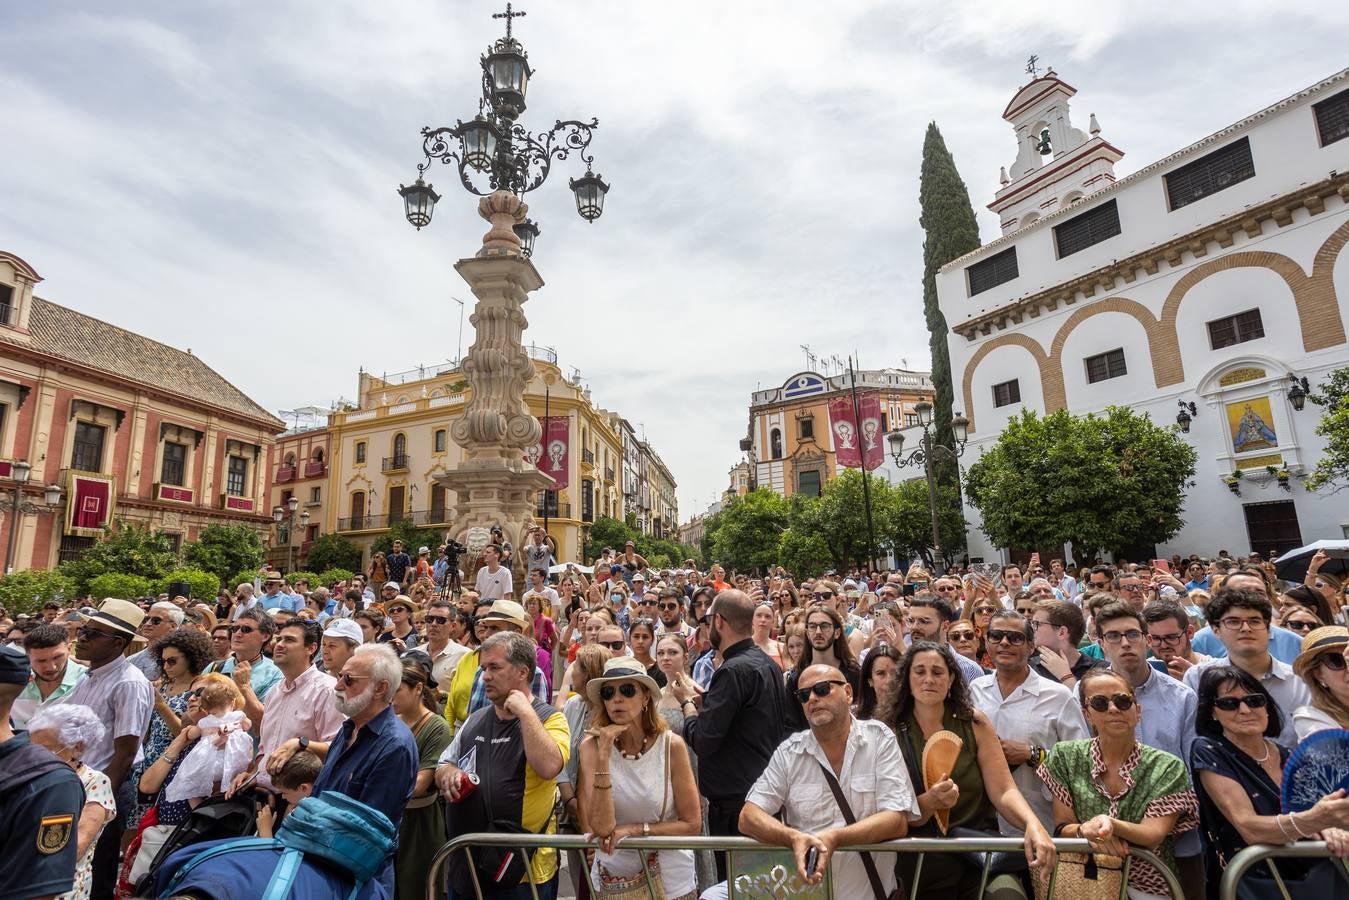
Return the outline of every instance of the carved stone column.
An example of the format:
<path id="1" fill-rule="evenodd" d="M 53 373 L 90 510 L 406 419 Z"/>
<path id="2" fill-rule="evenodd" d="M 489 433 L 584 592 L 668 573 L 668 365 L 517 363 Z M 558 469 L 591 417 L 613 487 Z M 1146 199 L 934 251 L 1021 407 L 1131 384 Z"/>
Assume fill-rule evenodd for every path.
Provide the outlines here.
<path id="1" fill-rule="evenodd" d="M 537 493 L 554 483 L 524 459 L 524 450 L 540 441 L 541 427 L 524 400 L 524 390 L 536 371 L 522 344 L 522 334 L 528 323 L 522 308 L 530 293 L 542 286 L 542 280 L 532 262 L 521 255 L 520 242 L 511 228 L 524 220 L 528 206 L 512 193 L 500 191 L 480 200 L 479 213 L 492 224 L 476 257 L 461 260 L 454 266 L 478 300 L 470 318 L 476 334 L 462 365 L 471 393 L 469 404 L 451 429 L 452 438 L 466 451 L 457 469 L 437 476 L 437 482 L 456 493 L 456 539 L 463 542 L 469 529 L 499 524 L 514 546 L 520 548 L 523 525 L 533 523 Z"/>

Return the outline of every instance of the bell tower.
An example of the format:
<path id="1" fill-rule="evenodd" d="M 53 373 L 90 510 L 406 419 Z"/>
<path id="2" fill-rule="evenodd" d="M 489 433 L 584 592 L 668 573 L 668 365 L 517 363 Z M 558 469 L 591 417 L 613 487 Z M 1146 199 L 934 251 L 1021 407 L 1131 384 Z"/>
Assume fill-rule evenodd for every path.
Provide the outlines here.
<path id="1" fill-rule="evenodd" d="M 1072 125 L 1068 103 L 1077 90 L 1059 78 L 1052 68 L 1038 76 L 1033 61 L 1027 68 L 1034 78 L 1016 92 L 1002 116 L 1012 127 L 1017 139 L 1017 154 L 1010 168 L 1004 167 L 1000 174 L 1000 188 L 988 208 L 999 215 L 1003 235 L 1008 234 L 1113 183 L 1115 179 L 1113 165 L 1125 154 L 1100 137 L 1100 127 L 1092 113 L 1087 134 Z"/>

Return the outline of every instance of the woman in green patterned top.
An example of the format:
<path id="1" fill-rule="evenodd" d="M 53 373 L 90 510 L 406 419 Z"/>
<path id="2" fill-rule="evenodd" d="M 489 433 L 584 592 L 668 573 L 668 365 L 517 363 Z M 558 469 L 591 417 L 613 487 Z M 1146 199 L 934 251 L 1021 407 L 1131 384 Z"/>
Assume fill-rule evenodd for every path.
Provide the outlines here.
<path id="1" fill-rule="evenodd" d="M 1197 826 L 1198 803 L 1184 763 L 1172 754 L 1139 744 L 1134 735 L 1141 713 L 1129 682 L 1111 670 L 1097 669 L 1085 674 L 1078 687 L 1084 714 L 1096 737 L 1090 740 L 1059 742 L 1038 772 L 1054 797 L 1055 836 L 1086 838 L 1096 852 L 1125 857 L 1131 844 L 1150 850 L 1175 872 L 1174 837 Z M 1165 879 L 1156 869 L 1142 862 L 1134 862 L 1129 875 L 1130 900 L 1171 896 Z"/>

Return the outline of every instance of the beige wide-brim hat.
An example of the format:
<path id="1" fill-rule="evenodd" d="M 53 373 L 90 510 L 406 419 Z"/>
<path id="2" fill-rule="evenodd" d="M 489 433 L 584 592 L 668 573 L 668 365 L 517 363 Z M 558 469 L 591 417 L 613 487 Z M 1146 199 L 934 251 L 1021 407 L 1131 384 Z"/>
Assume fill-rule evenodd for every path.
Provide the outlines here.
<path id="1" fill-rule="evenodd" d="M 134 638 L 145 617 L 145 612 L 135 603 L 125 600 L 113 598 L 105 598 L 94 612 L 87 614 L 81 614 L 86 621 L 97 623 L 115 631 Z"/>
<path id="2" fill-rule="evenodd" d="M 498 599 L 493 602 L 487 613 L 481 616 L 480 621 L 492 620 L 507 621 L 523 630 L 530 626 L 530 618 L 522 605 L 515 601 L 504 599 Z"/>
<path id="3" fill-rule="evenodd" d="M 1331 653 L 1342 654 L 1349 646 L 1349 628 L 1334 625 L 1318 627 L 1305 635 L 1302 641 L 1301 651 L 1294 661 L 1293 667 L 1296 674 L 1302 676 L 1323 656 Z"/>
<path id="4" fill-rule="evenodd" d="M 384 608 L 387 613 L 394 608 L 400 606 L 406 608 L 410 614 L 415 614 L 418 609 L 417 604 L 405 595 L 400 595 L 385 603 Z"/>
<path id="5" fill-rule="evenodd" d="M 626 681 L 634 681 L 643 685 L 655 697 L 659 697 L 661 689 L 655 680 L 649 676 L 639 662 L 632 657 L 620 656 L 606 660 L 603 675 L 589 680 L 586 686 L 587 697 L 593 707 L 601 703 L 599 691 L 605 684 Z"/>

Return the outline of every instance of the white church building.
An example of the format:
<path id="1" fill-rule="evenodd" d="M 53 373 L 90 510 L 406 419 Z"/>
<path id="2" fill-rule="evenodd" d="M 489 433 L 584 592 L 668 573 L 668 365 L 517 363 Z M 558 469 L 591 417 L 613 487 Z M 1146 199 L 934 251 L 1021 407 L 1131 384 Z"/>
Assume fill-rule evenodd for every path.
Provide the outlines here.
<path id="1" fill-rule="evenodd" d="M 1000 216 L 1002 236 L 944 267 L 936 278 L 939 301 L 951 330 L 948 338 L 957 409 L 971 422 L 965 465 L 996 441 L 1008 418 L 1023 411 L 1089 413 L 1120 404 L 1149 414 L 1154 422 L 1183 426 L 1198 455 L 1196 485 L 1187 492 L 1183 529 L 1163 546 L 1130 549 L 1131 557 L 1282 551 L 1316 539 L 1349 537 L 1349 498 L 1307 491 L 1301 477 L 1312 469 L 1325 443 L 1315 432 L 1323 410 L 1298 396 L 1305 378 L 1314 389 L 1332 369 L 1349 366 L 1349 74 L 1349 68 L 1117 181 L 1113 166 L 1124 154 L 1104 138 L 1093 114 L 1085 132 L 1071 122 L 1069 102 L 1077 92 L 1051 70 L 1018 90 L 1002 115 L 1014 131 L 1018 151 L 989 207 Z M 1025 558 L 1031 549 L 1060 556 L 1064 548 L 997 548 L 978 528 L 978 510 L 968 508 L 970 556 L 990 561 Z"/>

